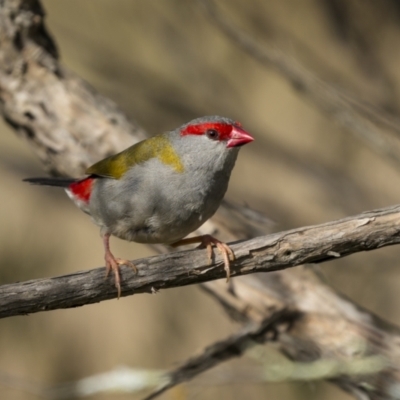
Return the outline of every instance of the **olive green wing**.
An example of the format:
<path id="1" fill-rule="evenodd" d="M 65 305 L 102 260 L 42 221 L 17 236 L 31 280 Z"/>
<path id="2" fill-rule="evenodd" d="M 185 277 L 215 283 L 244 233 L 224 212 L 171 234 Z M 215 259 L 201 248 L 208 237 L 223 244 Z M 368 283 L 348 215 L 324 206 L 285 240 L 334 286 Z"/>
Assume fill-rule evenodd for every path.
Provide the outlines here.
<path id="1" fill-rule="evenodd" d="M 179 157 L 173 148 L 168 138 L 164 135 L 159 135 L 140 142 L 115 155 L 106 158 L 96 163 L 87 169 L 85 173 L 89 175 L 93 175 L 115 179 L 119 179 L 123 177 L 126 172 L 135 165 L 143 163 L 153 158 L 157 158 L 166 165 L 169 165 L 178 172 L 183 172 L 184 169 Z"/>

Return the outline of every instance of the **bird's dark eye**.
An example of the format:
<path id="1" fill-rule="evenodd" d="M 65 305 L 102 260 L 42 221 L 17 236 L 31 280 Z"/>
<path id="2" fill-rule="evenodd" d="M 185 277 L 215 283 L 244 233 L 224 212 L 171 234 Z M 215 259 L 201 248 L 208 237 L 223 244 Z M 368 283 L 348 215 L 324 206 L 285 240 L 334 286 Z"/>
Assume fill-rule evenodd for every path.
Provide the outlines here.
<path id="1" fill-rule="evenodd" d="M 219 138 L 219 132 L 217 130 L 213 129 L 209 129 L 206 131 L 206 135 L 209 139 L 216 140 Z"/>

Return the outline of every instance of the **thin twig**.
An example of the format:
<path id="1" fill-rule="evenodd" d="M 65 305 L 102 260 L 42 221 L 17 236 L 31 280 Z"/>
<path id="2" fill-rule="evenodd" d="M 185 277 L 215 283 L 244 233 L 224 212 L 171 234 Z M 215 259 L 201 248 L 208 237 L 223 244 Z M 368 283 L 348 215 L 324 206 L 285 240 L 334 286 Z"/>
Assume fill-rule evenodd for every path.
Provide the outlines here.
<path id="1" fill-rule="evenodd" d="M 268 338 L 271 339 L 276 335 L 275 332 L 278 324 L 284 324 L 287 330 L 293 321 L 301 315 L 299 313 L 287 310 L 282 310 L 276 313 L 260 322 L 250 324 L 237 333 L 226 339 L 213 344 L 208 347 L 197 356 L 190 358 L 182 365 L 173 371 L 166 375 L 167 381 L 166 383 L 144 398 L 144 400 L 150 400 L 155 398 L 167 390 L 181 383 L 191 379 L 203 372 L 219 364 L 232 358 L 239 357 L 251 346 L 257 343 L 264 343 Z M 267 334 L 272 332 L 272 336 Z"/>

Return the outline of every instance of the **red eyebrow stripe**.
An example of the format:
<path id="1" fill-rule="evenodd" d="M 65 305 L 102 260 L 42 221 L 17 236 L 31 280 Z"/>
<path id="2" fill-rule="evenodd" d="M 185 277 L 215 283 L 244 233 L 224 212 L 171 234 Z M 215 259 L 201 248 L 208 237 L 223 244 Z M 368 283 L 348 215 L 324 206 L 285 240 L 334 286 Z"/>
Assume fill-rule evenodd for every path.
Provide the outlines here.
<path id="1" fill-rule="evenodd" d="M 224 140 L 228 139 L 231 132 L 233 128 L 232 125 L 227 124 L 223 123 L 215 123 L 209 122 L 211 123 L 204 123 L 193 125 L 189 125 L 181 131 L 181 136 L 192 135 L 200 135 L 204 134 L 207 130 L 212 129 L 217 130 L 220 134 L 220 140 Z"/>
<path id="2" fill-rule="evenodd" d="M 94 178 L 89 177 L 84 179 L 77 182 L 72 183 L 69 187 L 70 190 L 75 197 L 84 202 L 88 204 L 90 197 L 94 180 Z"/>

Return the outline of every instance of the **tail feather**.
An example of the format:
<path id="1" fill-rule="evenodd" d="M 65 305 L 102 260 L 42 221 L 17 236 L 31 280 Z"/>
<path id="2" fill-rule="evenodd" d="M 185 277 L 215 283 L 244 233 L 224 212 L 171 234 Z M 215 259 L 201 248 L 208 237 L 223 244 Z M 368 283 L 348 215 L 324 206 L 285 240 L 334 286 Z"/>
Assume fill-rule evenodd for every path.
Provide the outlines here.
<path id="1" fill-rule="evenodd" d="M 28 182 L 32 184 L 39 185 L 51 186 L 60 187 L 65 187 L 63 188 L 69 187 L 72 183 L 77 182 L 77 180 L 72 178 L 63 178 L 39 177 L 37 178 L 31 178 L 23 179 L 24 182 Z"/>

